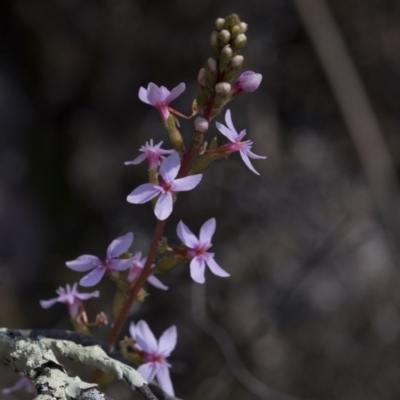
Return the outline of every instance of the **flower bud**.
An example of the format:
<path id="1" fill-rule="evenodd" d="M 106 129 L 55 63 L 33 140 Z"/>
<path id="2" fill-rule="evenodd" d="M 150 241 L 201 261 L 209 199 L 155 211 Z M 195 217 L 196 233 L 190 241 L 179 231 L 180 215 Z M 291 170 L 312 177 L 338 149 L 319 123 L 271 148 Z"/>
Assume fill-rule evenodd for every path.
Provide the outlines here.
<path id="1" fill-rule="evenodd" d="M 216 47 L 218 47 L 218 33 L 217 31 L 213 31 L 210 37 L 210 43 L 213 48 Z"/>
<path id="2" fill-rule="evenodd" d="M 248 26 L 248 24 L 244 22 L 240 22 L 240 24 L 239 24 L 241 28 L 242 33 L 243 33 L 247 32 Z"/>
<path id="3" fill-rule="evenodd" d="M 224 29 L 219 32 L 218 37 L 222 46 L 226 45 L 230 41 L 231 37 L 231 33 L 228 30 Z"/>
<path id="4" fill-rule="evenodd" d="M 203 133 L 207 131 L 209 126 L 208 122 L 205 118 L 199 117 L 197 117 L 194 121 L 194 126 L 195 130 L 201 133 Z"/>
<path id="5" fill-rule="evenodd" d="M 224 18 L 218 18 L 217 20 L 216 18 L 215 25 L 218 31 L 220 31 L 224 28 L 225 20 Z"/>
<path id="6" fill-rule="evenodd" d="M 221 73 L 224 72 L 227 67 L 227 66 L 231 59 L 233 54 L 232 47 L 231 49 L 230 45 L 225 45 L 222 50 L 220 55 L 219 66 L 219 70 Z"/>
<path id="7" fill-rule="evenodd" d="M 215 91 L 217 94 L 221 94 L 225 95 L 229 94 L 231 90 L 231 86 L 229 83 L 225 82 L 221 82 L 215 85 Z"/>
<path id="8" fill-rule="evenodd" d="M 232 38 L 236 38 L 239 34 L 243 33 L 242 30 L 241 26 L 239 24 L 234 26 L 233 26 L 231 30 Z"/>
<path id="9" fill-rule="evenodd" d="M 207 60 L 207 62 L 210 72 L 214 73 L 215 71 L 216 73 L 217 67 L 217 63 L 215 59 L 211 57 Z"/>
<path id="10" fill-rule="evenodd" d="M 233 46 L 235 50 L 238 50 L 242 48 L 246 45 L 247 41 L 247 38 L 245 34 L 239 34 L 234 41 Z"/>
<path id="11" fill-rule="evenodd" d="M 237 80 L 232 86 L 231 93 L 236 95 L 242 92 L 252 92 L 257 90 L 262 80 L 262 75 L 258 73 L 251 71 L 246 71 L 241 74 Z"/>
<path id="12" fill-rule="evenodd" d="M 205 69 L 203 68 L 201 68 L 198 74 L 198 84 L 202 87 L 206 86 L 205 85 Z"/>
<path id="13" fill-rule="evenodd" d="M 229 28 L 231 28 L 236 25 L 239 24 L 240 24 L 240 19 L 238 15 L 236 14 L 232 14 L 228 16 L 227 16 L 225 20 L 225 26 Z"/>
<path id="14" fill-rule="evenodd" d="M 243 63 L 244 59 L 244 57 L 240 55 L 235 55 L 231 60 L 229 64 L 229 67 L 232 69 L 240 69 Z"/>

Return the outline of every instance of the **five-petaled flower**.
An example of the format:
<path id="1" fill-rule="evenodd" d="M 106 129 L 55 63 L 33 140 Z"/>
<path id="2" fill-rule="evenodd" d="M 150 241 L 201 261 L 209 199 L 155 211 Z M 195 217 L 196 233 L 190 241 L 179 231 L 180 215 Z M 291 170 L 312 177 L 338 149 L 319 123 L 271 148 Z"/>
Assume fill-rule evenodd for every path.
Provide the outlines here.
<path id="1" fill-rule="evenodd" d="M 132 258 L 124 259 L 119 259 L 118 257 L 127 252 L 133 241 L 133 232 L 129 232 L 125 235 L 117 238 L 110 244 L 107 250 L 106 261 L 101 261 L 97 256 L 91 255 L 83 255 L 72 261 L 66 262 L 66 265 L 71 269 L 75 271 L 84 272 L 91 270 L 91 272 L 82 278 L 79 282 L 81 286 L 87 287 L 96 285 L 99 282 L 106 272 L 113 273 L 117 271 L 122 271 L 128 269 L 132 263 Z"/>
<path id="2" fill-rule="evenodd" d="M 83 304 L 83 300 L 86 300 L 93 297 L 99 297 L 99 290 L 91 293 L 79 293 L 77 289 L 77 283 L 74 283 L 72 287 L 67 283 L 65 290 L 63 287 L 59 287 L 56 291 L 58 297 L 48 300 L 41 300 L 40 303 L 41 307 L 46 309 L 52 306 L 58 302 L 66 304 L 68 308 L 71 317 L 77 317 L 81 308 Z"/>
<path id="3" fill-rule="evenodd" d="M 150 139 L 150 142 L 146 142 L 145 145 L 140 147 L 139 151 L 143 153 L 136 157 L 134 160 L 125 162 L 124 165 L 132 165 L 132 164 L 136 165 L 142 162 L 147 158 L 149 165 L 149 169 L 157 170 L 160 165 L 162 160 L 166 157 L 162 156 L 165 154 L 171 154 L 176 150 L 165 150 L 161 148 L 163 141 L 162 141 L 155 145 L 153 143 L 153 139 Z"/>
<path id="4" fill-rule="evenodd" d="M 163 120 L 166 121 L 170 115 L 169 108 L 169 104 L 174 100 L 180 95 L 182 94 L 186 87 L 184 83 L 181 83 L 170 91 L 163 86 L 159 87 L 154 84 L 155 83 L 150 82 L 147 87 L 147 89 L 141 87 L 139 91 L 139 96 L 140 100 L 146 103 L 155 107 L 159 112 Z"/>
<path id="5" fill-rule="evenodd" d="M 264 159 L 267 157 L 257 155 L 252 152 L 251 149 L 253 142 L 249 140 L 243 141 L 242 140 L 246 134 L 246 130 L 243 130 L 239 133 L 237 133 L 233 125 L 230 110 L 228 109 L 225 115 L 225 119 L 227 126 L 225 126 L 218 122 L 215 123 L 219 131 L 232 142 L 224 145 L 219 148 L 218 151 L 223 151 L 227 153 L 227 154 L 238 151 L 247 167 L 253 172 L 258 175 L 259 174 L 254 168 L 249 159 L 249 157 L 253 159 Z"/>
<path id="6" fill-rule="evenodd" d="M 159 195 L 154 211 L 156 216 L 159 220 L 165 220 L 171 214 L 173 207 L 173 192 L 186 191 L 191 190 L 197 186 L 202 178 L 202 174 L 198 174 L 176 179 L 181 165 L 180 157 L 178 153 L 174 152 L 161 163 L 160 172 L 162 179 L 159 185 L 148 183 L 141 185 L 135 189 L 132 193 L 127 196 L 127 201 L 134 204 L 142 204 L 149 201 Z"/>
<path id="7" fill-rule="evenodd" d="M 161 336 L 158 342 L 146 322 L 142 320 L 135 325 L 132 321 L 130 325 L 130 334 L 137 344 L 135 346 L 141 355 L 147 362 L 139 366 L 137 370 L 147 382 L 151 382 L 156 377 L 159 384 L 164 391 L 168 394 L 174 397 L 174 391 L 170 377 L 169 370 L 170 365 L 167 361 L 167 359 L 176 346 L 177 340 L 177 331 L 175 326 L 172 326 L 165 331 Z"/>
<path id="8" fill-rule="evenodd" d="M 200 230 L 199 240 L 181 220 L 177 227 L 177 234 L 185 246 L 187 246 L 186 255 L 187 256 L 192 258 L 190 265 L 190 272 L 192 279 L 198 283 L 205 283 L 205 265 L 207 264 L 213 274 L 222 277 L 231 276 L 219 266 L 214 259 L 214 253 L 210 253 L 206 251 L 212 246 L 211 240 L 216 228 L 216 222 L 215 218 L 211 218 L 203 224 Z"/>
<path id="9" fill-rule="evenodd" d="M 131 282 L 135 281 L 140 275 L 144 267 L 147 258 L 146 257 L 142 258 L 142 252 L 137 252 L 134 256 L 132 260 L 132 264 L 129 271 L 128 276 L 128 281 Z M 150 275 L 148 279 L 147 280 L 151 285 L 159 289 L 164 290 L 168 290 L 168 287 L 165 285 L 157 278 L 153 275 Z"/>

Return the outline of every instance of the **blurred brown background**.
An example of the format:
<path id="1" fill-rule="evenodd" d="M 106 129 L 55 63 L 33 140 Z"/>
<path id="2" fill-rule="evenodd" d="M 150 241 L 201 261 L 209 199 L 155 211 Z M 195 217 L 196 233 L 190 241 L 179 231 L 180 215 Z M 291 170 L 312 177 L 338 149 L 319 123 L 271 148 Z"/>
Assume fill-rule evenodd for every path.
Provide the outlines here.
<path id="1" fill-rule="evenodd" d="M 251 174 L 237 154 L 209 168 L 197 190 L 182 195 L 166 229 L 172 243 L 176 243 L 175 226 L 181 218 L 196 233 L 206 218 L 218 218 L 213 250 L 218 263 L 232 274 L 228 280 L 208 274 L 204 288 L 192 283 L 184 266 L 160 278 L 171 287 L 167 293 L 151 289 L 148 301 L 133 311 L 132 320 L 145 319 L 158 336 L 172 324 L 178 325 L 179 343 L 171 358 L 172 377 L 178 396 L 187 399 L 280 399 L 280 392 L 303 399 L 398 399 L 400 395 L 400 297 L 398 200 L 397 191 L 400 154 L 400 0 L 333 0 L 327 3 L 372 106 L 373 114 L 382 129 L 374 132 L 389 152 L 378 160 L 360 148 L 370 138 L 356 142 L 328 80 L 327 71 L 308 36 L 304 23 L 291 1 L 281 0 L 36 0 L 1 1 L 0 8 L 0 212 L 1 326 L 28 328 L 70 328 L 65 307 L 60 304 L 44 312 L 38 300 L 53 298 L 57 287 L 82 277 L 66 268 L 64 262 L 85 253 L 103 256 L 112 239 L 131 230 L 135 235 L 133 250 L 147 249 L 155 222 L 149 205 L 134 206 L 125 201 L 126 195 L 146 179 L 146 165 L 125 167 L 122 162 L 135 158 L 139 147 L 150 138 L 167 142 L 156 111 L 138 100 L 137 91 L 150 81 L 171 88 L 184 81 L 188 90 L 172 105 L 187 114 L 196 92 L 196 75 L 211 51 L 207 40 L 215 19 L 236 12 L 249 26 L 244 69 L 263 73 L 262 85 L 256 93 L 243 95 L 230 105 L 237 130 L 246 128 L 255 153 L 268 156 L 268 160 L 253 162 L 261 177 Z M 101 309 L 108 313 L 113 287 L 108 281 L 100 283 L 101 299 L 87 302 L 90 316 Z M 131 396 L 123 385 L 113 385 L 108 392 L 115 400 Z M 2 367 L 1 386 L 10 386 L 18 376 Z M 344 108 L 357 121 L 366 121 L 353 102 Z M 182 120 L 182 127 L 189 137 L 191 124 Z M 107 327 L 95 333 L 105 338 Z M 325 48 L 331 50 L 329 31 Z M 24 393 L 6 398 L 28 398 Z M 213 122 L 210 135 L 217 133 Z"/>

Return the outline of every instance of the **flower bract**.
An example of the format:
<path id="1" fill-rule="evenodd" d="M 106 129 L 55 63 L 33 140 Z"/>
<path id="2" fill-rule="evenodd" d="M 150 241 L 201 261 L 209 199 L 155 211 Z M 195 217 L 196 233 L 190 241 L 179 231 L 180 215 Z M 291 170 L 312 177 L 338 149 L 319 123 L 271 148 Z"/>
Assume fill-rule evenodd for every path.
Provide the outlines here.
<path id="1" fill-rule="evenodd" d="M 224 145 L 219 148 L 229 154 L 230 153 L 238 151 L 240 154 L 242 159 L 248 168 L 253 172 L 258 175 L 260 175 L 254 168 L 251 163 L 249 158 L 256 159 L 265 159 L 267 156 L 261 156 L 254 154 L 251 150 L 253 142 L 249 140 L 242 141 L 242 140 L 246 134 L 246 130 L 242 130 L 239 134 L 235 129 L 232 122 L 231 113 L 229 109 L 226 111 L 225 118 L 226 126 L 216 121 L 216 126 L 221 133 L 232 142 Z"/>
<path id="2" fill-rule="evenodd" d="M 177 340 L 177 331 L 175 326 L 172 326 L 163 333 L 158 341 L 156 339 L 154 335 L 145 321 L 141 320 L 136 325 L 132 322 L 130 326 L 130 334 L 137 344 L 135 346 L 142 356 L 147 361 L 136 369 L 143 377 L 146 381 L 150 382 L 156 377 L 161 388 L 169 395 L 174 396 L 174 391 L 170 377 L 169 371 L 170 365 L 167 361 L 167 359 L 176 346 Z"/>
<path id="3" fill-rule="evenodd" d="M 177 227 L 177 235 L 188 249 L 186 251 L 186 255 L 192 258 L 190 265 L 190 273 L 193 280 L 198 283 L 205 283 L 205 266 L 207 265 L 213 274 L 222 277 L 228 277 L 230 275 L 218 265 L 214 259 L 214 253 L 210 253 L 207 251 L 212 245 L 211 240 L 216 228 L 216 222 L 215 218 L 211 218 L 203 224 L 200 230 L 199 238 L 197 238 L 185 224 L 181 220 Z"/>
<path id="4" fill-rule="evenodd" d="M 52 306 L 58 302 L 66 304 L 68 308 L 71 317 L 77 317 L 79 312 L 80 307 L 83 305 L 83 301 L 93 297 L 99 297 L 99 290 L 91 293 L 79 293 L 77 289 L 77 283 L 74 283 L 72 287 L 67 283 L 65 290 L 63 287 L 59 287 L 56 291 L 58 297 L 48 300 L 41 300 L 40 303 L 41 307 L 46 309 Z"/>
<path id="5" fill-rule="evenodd" d="M 118 257 L 127 252 L 133 241 L 133 232 L 129 232 L 125 235 L 117 238 L 108 247 L 105 261 L 100 260 L 97 256 L 91 255 L 83 255 L 72 261 L 66 262 L 66 265 L 71 269 L 75 271 L 82 272 L 91 271 L 80 280 L 79 284 L 86 287 L 93 286 L 97 284 L 102 278 L 106 272 L 112 273 L 116 271 L 123 271 L 130 267 L 132 263 L 132 259 L 119 259 Z"/>
<path id="6" fill-rule="evenodd" d="M 161 181 L 159 185 L 149 183 L 141 185 L 135 189 L 132 193 L 127 196 L 127 201 L 134 204 L 142 204 L 149 201 L 159 195 L 154 210 L 156 217 L 160 220 L 165 220 L 172 213 L 173 205 L 173 192 L 187 191 L 191 190 L 198 185 L 202 178 L 202 173 L 181 178 L 177 178 L 181 163 L 179 154 L 175 151 L 161 163 L 160 169 Z"/>

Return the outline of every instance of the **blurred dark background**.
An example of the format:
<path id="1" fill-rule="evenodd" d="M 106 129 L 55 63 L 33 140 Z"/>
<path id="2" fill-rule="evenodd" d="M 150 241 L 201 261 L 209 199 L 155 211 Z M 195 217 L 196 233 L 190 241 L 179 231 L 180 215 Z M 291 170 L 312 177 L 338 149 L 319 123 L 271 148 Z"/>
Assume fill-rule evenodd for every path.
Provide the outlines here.
<path id="1" fill-rule="evenodd" d="M 397 192 L 400 150 L 400 0 L 332 0 L 327 3 L 372 106 L 373 117 L 378 119 L 380 140 L 386 147 L 393 197 L 380 201 L 380 187 L 372 184 L 369 154 L 361 154 L 350 132 L 319 57 L 291 0 L 168 0 L 3 0 L 0 4 L 0 310 L 1 326 L 24 328 L 69 328 L 68 314 L 63 304 L 42 311 L 38 300 L 54 298 L 56 287 L 77 281 L 82 275 L 65 268 L 65 262 L 85 253 L 103 257 L 110 240 L 131 230 L 135 235 L 133 251 L 146 250 L 156 221 L 149 205 L 128 205 L 126 195 L 146 179 L 146 165 L 124 167 L 123 162 L 135 158 L 141 145 L 150 138 L 167 141 L 156 111 L 138 100 L 138 88 L 151 82 L 171 88 L 184 81 L 187 85 L 185 93 L 172 106 L 187 114 L 196 95 L 196 75 L 211 52 L 208 41 L 215 19 L 236 12 L 249 26 L 244 69 L 263 73 L 263 83 L 256 93 L 243 95 L 230 105 L 237 130 L 246 128 L 255 153 L 268 156 L 268 160 L 253 162 L 261 178 L 248 171 L 237 154 L 208 168 L 199 188 L 181 196 L 166 231 L 174 244 L 176 223 L 182 219 L 196 234 L 205 219 L 218 218 L 213 248 L 218 263 L 232 275 L 226 280 L 207 274 L 205 287 L 192 284 L 186 267 L 180 267 L 160 278 L 171 287 L 167 293 L 151 288 L 145 305 L 133 309 L 132 320 L 145 319 L 158 336 L 172 324 L 178 325 L 179 343 L 171 357 L 172 377 L 178 396 L 187 399 L 279 399 L 282 392 L 297 398 L 355 400 L 396 399 L 400 398 L 400 298 L 398 201 Z M 101 299 L 86 302 L 91 319 L 100 309 L 109 314 L 113 288 L 110 282 L 100 283 Z M 127 388 L 116 383 L 108 391 L 115 400 L 131 397 Z M 10 369 L 2 368 L 1 386 L 9 386 L 18 378 Z M 190 122 L 182 121 L 182 130 L 190 137 Z M 106 338 L 108 327 L 96 330 L 96 335 Z M 28 398 L 23 393 L 6 398 Z M 217 133 L 213 122 L 210 135 Z"/>

